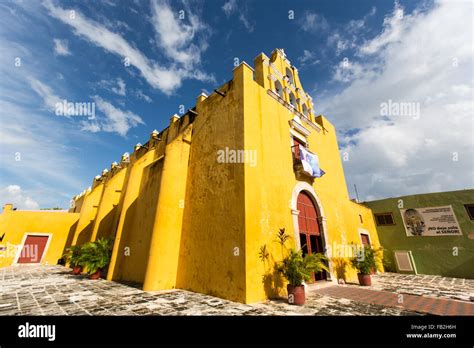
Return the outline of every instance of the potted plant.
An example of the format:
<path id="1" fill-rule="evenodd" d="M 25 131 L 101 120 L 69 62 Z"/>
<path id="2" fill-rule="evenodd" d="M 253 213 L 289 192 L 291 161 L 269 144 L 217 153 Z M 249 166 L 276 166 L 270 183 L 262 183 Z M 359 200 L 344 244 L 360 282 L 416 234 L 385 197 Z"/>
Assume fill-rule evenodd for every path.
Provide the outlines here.
<path id="1" fill-rule="evenodd" d="M 99 279 L 103 271 L 108 265 L 110 261 L 112 249 L 112 244 L 110 239 L 101 238 L 96 241 L 87 243 L 82 247 L 79 262 L 85 269 L 90 279 Z"/>
<path id="2" fill-rule="evenodd" d="M 352 266 L 358 271 L 358 279 L 361 286 L 371 286 L 371 275 L 372 271 L 376 268 L 376 252 L 371 246 L 365 245 L 363 248 L 363 252 L 358 254 L 357 256 L 352 258 L 351 261 Z"/>
<path id="3" fill-rule="evenodd" d="M 279 272 L 287 279 L 288 283 L 287 287 L 288 295 L 288 303 L 298 305 L 303 305 L 305 302 L 305 290 L 303 284 L 303 282 L 310 280 L 313 272 L 320 272 L 323 270 L 330 272 L 325 263 L 327 259 L 322 253 L 302 255 L 302 250 L 290 249 L 287 255 L 280 264 L 278 268 Z"/>
<path id="4" fill-rule="evenodd" d="M 63 258 L 64 261 L 69 264 L 73 271 L 72 271 L 74 275 L 78 275 L 82 272 L 82 267 L 79 262 L 81 253 L 81 246 L 77 245 L 74 245 L 67 249 L 67 251 Z"/>

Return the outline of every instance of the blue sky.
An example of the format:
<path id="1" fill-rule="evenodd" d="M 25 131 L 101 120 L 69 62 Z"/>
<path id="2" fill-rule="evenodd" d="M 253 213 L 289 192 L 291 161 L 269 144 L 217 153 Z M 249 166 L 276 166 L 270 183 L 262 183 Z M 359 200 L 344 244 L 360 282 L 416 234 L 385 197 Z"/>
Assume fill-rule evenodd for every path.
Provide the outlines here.
<path id="1" fill-rule="evenodd" d="M 473 156 L 472 120 L 473 70 L 472 34 L 469 2 L 403 1 L 243 1 L 239 0 L 179 1 L 148 0 L 124 1 L 2 1 L 0 5 L 0 70 L 0 204 L 12 202 L 21 208 L 67 207 L 70 198 L 91 184 L 92 178 L 139 142 L 146 142 L 152 130 L 166 127 L 172 114 L 194 106 L 195 98 L 203 91 L 211 91 L 231 78 L 235 59 L 253 64 L 253 58 L 262 51 L 269 55 L 274 48 L 283 48 L 293 64 L 298 67 L 303 86 L 313 96 L 316 112 L 324 114 L 338 129 L 341 154 L 350 191 L 357 183 L 360 199 L 371 199 L 413 193 L 472 188 Z M 56 116 L 54 105 L 64 99 L 71 102 L 95 102 L 96 119 L 83 116 Z M 380 105 L 388 101 L 418 103 L 420 114 L 380 116 Z"/>

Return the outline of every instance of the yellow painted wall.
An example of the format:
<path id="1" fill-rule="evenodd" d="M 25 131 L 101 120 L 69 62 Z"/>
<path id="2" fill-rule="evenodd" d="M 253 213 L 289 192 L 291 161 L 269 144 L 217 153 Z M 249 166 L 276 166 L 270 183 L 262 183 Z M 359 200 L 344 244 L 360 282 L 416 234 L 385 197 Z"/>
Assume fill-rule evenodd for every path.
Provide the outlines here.
<path id="1" fill-rule="evenodd" d="M 102 192 L 104 185 L 101 183 L 94 185 L 91 191 L 86 193 L 81 207 L 80 216 L 75 232 L 73 240 L 71 245 L 81 245 L 85 243 L 90 241 L 91 238 L 95 220 L 99 206 L 100 201 L 102 194 Z"/>
<path id="2" fill-rule="evenodd" d="M 240 66 L 234 70 L 234 80 L 218 89 L 227 96 L 224 97 L 215 92 L 206 98 L 199 98 L 196 106 L 197 116 L 193 124 L 192 144 L 190 154 L 179 261 L 177 287 L 221 297 L 241 302 L 245 302 L 245 246 L 244 179 L 243 181 L 244 169 L 242 164 L 217 163 L 217 151 L 228 147 L 232 149 L 243 149 L 242 87 L 244 69 Z"/>
<path id="3" fill-rule="evenodd" d="M 187 175 L 187 169 L 192 128 L 189 124 L 189 114 L 180 118 L 176 116 L 172 117 L 170 126 L 160 134 L 159 139 L 151 139 L 146 145 L 147 149 L 138 150 L 132 155 L 123 205 L 118 225 L 111 265 L 109 269 L 108 279 L 133 281 L 143 283 L 146 290 L 156 290 L 172 288 L 176 287 L 176 279 L 185 191 Z"/>
<path id="4" fill-rule="evenodd" d="M 153 228 L 153 232 L 150 249 L 144 286 L 144 290 L 170 289 L 176 287 L 181 236 L 187 177 L 187 172 L 191 139 L 192 125 L 188 125 L 189 119 L 187 115 L 180 120 L 174 119 L 167 132 L 167 143 L 162 164 L 160 187 Z"/>
<path id="5" fill-rule="evenodd" d="M 73 203 L 70 207 L 69 212 L 78 213 L 80 213 L 85 197 L 86 196 L 82 194 L 73 198 Z"/>
<path id="6" fill-rule="evenodd" d="M 115 232 L 114 229 L 115 214 L 117 213 L 117 208 L 119 204 L 126 174 L 126 169 L 120 169 L 115 172 L 110 172 L 108 178 L 104 182 L 99 205 L 97 209 L 97 215 L 95 219 L 92 233 L 90 241 L 94 241 L 97 239 L 111 236 Z"/>
<path id="7" fill-rule="evenodd" d="M 12 205 L 7 204 L 0 216 L 0 235 L 4 235 L 2 242 L 0 244 L 1 249 L 6 248 L 0 251 L 0 267 L 10 266 L 15 260 L 16 251 L 21 251 L 22 242 L 26 234 L 31 233 L 51 234 L 49 245 L 42 260 L 42 264 L 51 264 L 55 265 L 64 253 L 65 245 L 69 235 L 74 233 L 74 229 L 79 217 L 79 213 L 71 213 L 60 211 L 45 210 L 39 211 L 17 210 L 12 210 Z"/>
<path id="8" fill-rule="evenodd" d="M 147 259 L 151 237 L 151 231 L 154 219 L 154 212 L 158 195 L 156 181 L 150 181 L 149 178 L 152 178 L 161 171 L 159 168 L 160 164 L 156 162 L 156 151 L 154 148 L 149 150 L 142 148 L 132 154 L 130 161 L 127 185 L 124 199 L 118 223 L 112 257 L 107 277 L 110 280 L 126 280 L 130 281 L 143 282 L 146 269 Z"/>

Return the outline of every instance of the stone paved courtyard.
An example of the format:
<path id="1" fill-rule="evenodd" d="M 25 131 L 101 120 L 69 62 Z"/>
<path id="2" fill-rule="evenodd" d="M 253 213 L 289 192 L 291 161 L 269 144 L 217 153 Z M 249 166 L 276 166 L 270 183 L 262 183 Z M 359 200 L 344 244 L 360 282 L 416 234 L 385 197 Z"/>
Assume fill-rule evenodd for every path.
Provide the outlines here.
<path id="1" fill-rule="evenodd" d="M 418 295 L 451 299 L 470 302 L 474 302 L 474 279 L 453 278 L 431 275 L 411 275 L 392 273 L 383 273 L 376 276 L 374 284 L 372 288 L 374 289 L 405 294 Z"/>
<path id="2" fill-rule="evenodd" d="M 288 305 L 284 300 L 275 300 L 249 305 L 237 303 L 210 296 L 182 290 L 176 290 L 153 292 L 145 292 L 135 287 L 124 284 L 102 280 L 93 281 L 81 276 L 73 276 L 69 269 L 59 266 L 30 266 L 26 265 L 9 267 L 0 269 L 0 315 L 180 315 L 387 315 L 394 316 L 423 314 L 398 307 L 384 306 L 318 294 L 315 290 L 320 287 L 314 284 L 308 292 L 306 305 L 302 307 Z M 468 299 L 474 299 L 473 280 L 444 280 L 441 287 L 436 285 L 439 281 L 426 282 L 427 278 L 416 276 L 409 276 L 402 281 L 401 277 L 407 276 L 395 274 L 375 275 L 373 289 L 377 289 L 396 292 L 400 290 L 416 294 L 424 291 L 422 295 Z"/>

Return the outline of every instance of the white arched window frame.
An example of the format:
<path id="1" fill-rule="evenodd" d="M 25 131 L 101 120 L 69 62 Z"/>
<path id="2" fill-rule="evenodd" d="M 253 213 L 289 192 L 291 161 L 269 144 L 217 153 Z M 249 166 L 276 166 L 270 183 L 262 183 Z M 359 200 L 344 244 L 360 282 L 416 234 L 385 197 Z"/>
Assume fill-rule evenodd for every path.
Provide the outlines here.
<path id="1" fill-rule="evenodd" d="M 282 85 L 279 80 L 275 81 L 275 91 L 280 97 L 280 98 L 284 99 L 284 94 Z"/>
<path id="2" fill-rule="evenodd" d="M 294 96 L 293 92 L 290 92 L 289 97 L 289 102 L 292 106 L 296 108 L 297 107 L 295 95 Z"/>
<path id="3" fill-rule="evenodd" d="M 302 105 L 302 111 L 303 115 L 304 115 L 309 118 L 309 113 L 308 108 L 304 102 Z"/>
<path id="4" fill-rule="evenodd" d="M 294 84 L 294 79 L 292 71 L 287 66 L 286 71 L 286 77 L 288 78 L 289 84 L 290 82 L 293 86 Z"/>

